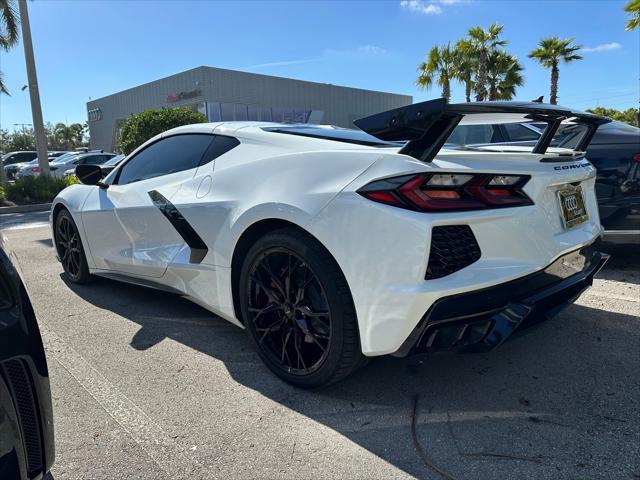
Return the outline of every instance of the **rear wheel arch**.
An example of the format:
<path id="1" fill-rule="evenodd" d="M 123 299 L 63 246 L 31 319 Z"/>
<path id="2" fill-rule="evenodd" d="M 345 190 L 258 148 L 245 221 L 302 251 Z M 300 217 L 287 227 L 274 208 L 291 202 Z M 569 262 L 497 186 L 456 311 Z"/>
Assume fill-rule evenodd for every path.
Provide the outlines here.
<path id="1" fill-rule="evenodd" d="M 60 212 L 64 210 L 70 211 L 69 210 L 63 203 L 59 202 L 53 207 L 52 214 L 52 219 L 55 225 L 55 220 Z"/>
<path id="2" fill-rule="evenodd" d="M 336 259 L 326 247 L 314 236 L 306 230 L 295 223 L 281 219 L 274 218 L 261 220 L 249 226 L 242 234 L 236 243 L 233 253 L 231 267 L 232 294 L 234 311 L 237 319 L 244 324 L 239 301 L 239 288 L 242 266 L 246 255 L 257 240 L 269 233 L 279 230 L 286 229 L 290 229 L 294 230 L 318 243 L 331 256 L 344 278 L 344 273 Z"/>

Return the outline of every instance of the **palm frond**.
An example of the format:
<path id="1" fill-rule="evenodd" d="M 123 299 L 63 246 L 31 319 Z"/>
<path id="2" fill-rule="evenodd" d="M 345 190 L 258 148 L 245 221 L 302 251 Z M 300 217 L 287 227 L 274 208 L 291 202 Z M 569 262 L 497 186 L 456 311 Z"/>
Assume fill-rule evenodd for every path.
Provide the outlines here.
<path id="1" fill-rule="evenodd" d="M 0 48 L 7 50 L 13 46 L 18 42 L 19 34 L 19 17 L 16 6 L 15 0 L 0 0 Z"/>
<path id="2" fill-rule="evenodd" d="M 630 0 L 624 8 L 625 12 L 633 16 L 628 21 L 625 28 L 627 31 L 631 31 L 640 26 L 640 0 Z"/>
<path id="3" fill-rule="evenodd" d="M 3 76 L 2 72 L 0 72 L 0 94 L 6 94 L 4 95 L 10 96 L 10 95 L 4 83 Z"/>

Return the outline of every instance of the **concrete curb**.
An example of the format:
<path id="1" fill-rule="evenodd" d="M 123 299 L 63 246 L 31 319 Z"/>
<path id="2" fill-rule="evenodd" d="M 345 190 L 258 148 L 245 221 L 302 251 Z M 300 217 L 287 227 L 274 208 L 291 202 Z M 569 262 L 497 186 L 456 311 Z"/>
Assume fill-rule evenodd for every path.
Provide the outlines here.
<path id="1" fill-rule="evenodd" d="M 36 212 L 47 211 L 51 209 L 51 203 L 43 203 L 41 204 L 37 204 L 21 205 L 4 207 L 0 207 L 0 215 L 5 214 Z"/>

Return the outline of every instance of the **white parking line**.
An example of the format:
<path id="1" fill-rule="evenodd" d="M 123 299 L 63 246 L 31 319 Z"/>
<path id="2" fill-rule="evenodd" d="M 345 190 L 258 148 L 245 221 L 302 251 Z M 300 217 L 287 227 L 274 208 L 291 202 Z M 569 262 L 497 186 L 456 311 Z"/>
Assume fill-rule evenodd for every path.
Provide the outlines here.
<path id="1" fill-rule="evenodd" d="M 48 356 L 56 360 L 100 405 L 133 439 L 149 456 L 171 479 L 204 479 L 213 478 L 213 474 L 193 458 L 144 412 L 123 394 L 77 352 L 57 335 L 41 324 L 41 330 Z"/>

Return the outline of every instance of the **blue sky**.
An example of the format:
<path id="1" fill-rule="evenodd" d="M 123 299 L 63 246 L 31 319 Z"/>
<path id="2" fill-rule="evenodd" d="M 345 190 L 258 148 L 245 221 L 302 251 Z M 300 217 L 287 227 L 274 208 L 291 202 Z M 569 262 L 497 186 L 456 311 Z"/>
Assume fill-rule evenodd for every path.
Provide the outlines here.
<path id="1" fill-rule="evenodd" d="M 559 103 L 577 108 L 586 108 L 597 105 L 624 108 L 638 105 L 640 94 L 640 31 L 625 32 L 624 1 L 610 0 L 539 0 L 497 1 L 493 0 L 335 1 L 118 1 L 35 1 L 29 1 L 32 32 L 45 121 L 70 123 L 86 121 L 86 101 L 201 65 L 213 66 L 413 95 L 415 102 L 439 96 L 439 89 L 419 90 L 413 85 L 417 66 L 431 46 L 463 38 L 468 27 L 498 22 L 505 25 L 503 37 L 508 41 L 508 51 L 518 56 L 525 67 L 526 85 L 518 90 L 518 99 L 529 100 L 543 94 L 548 99 L 549 73 L 526 56 L 543 36 L 577 37 L 575 41 L 587 47 L 583 60 L 560 69 Z M 12 96 L 0 96 L 0 127 L 12 129 L 15 123 L 31 123 L 28 93 L 19 90 L 27 82 L 21 43 L 8 53 L 0 53 L 0 67 Z M 453 85 L 453 101 L 463 101 L 463 86 Z"/>

